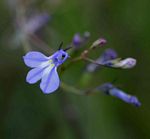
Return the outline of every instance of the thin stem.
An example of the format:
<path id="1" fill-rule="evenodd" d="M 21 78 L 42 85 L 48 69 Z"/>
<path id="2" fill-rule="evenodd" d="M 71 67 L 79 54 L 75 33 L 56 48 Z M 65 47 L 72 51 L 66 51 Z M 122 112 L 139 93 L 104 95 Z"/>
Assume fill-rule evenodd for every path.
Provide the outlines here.
<path id="1" fill-rule="evenodd" d="M 74 87 L 64 83 L 63 81 L 61 84 L 61 88 L 68 92 L 69 92 L 79 95 L 86 95 L 93 94 L 95 90 L 96 89 L 82 90 L 78 89 Z"/>
<path id="2" fill-rule="evenodd" d="M 90 62 L 94 64 L 108 68 L 117 69 L 122 69 L 118 67 L 113 67 L 100 63 L 97 62 L 87 57 L 83 57 L 82 59 Z"/>
<path id="3" fill-rule="evenodd" d="M 104 65 L 93 60 L 87 57 L 84 57 L 83 60 L 85 60 L 97 65 L 104 66 L 105 66 L 107 65 Z M 109 66 L 107 66 L 107 67 L 108 67 Z"/>
<path id="4" fill-rule="evenodd" d="M 67 84 L 66 85 L 63 81 L 61 84 L 61 88 L 69 92 L 71 92 L 75 94 L 82 95 L 84 95 L 84 91 L 76 88 Z"/>
<path id="5" fill-rule="evenodd" d="M 78 56 L 80 57 L 77 57 L 71 60 L 71 62 L 76 62 L 83 59 L 81 58 L 83 57 Z"/>
<path id="6" fill-rule="evenodd" d="M 73 59 L 67 64 L 67 65 L 62 67 L 61 69 L 63 69 L 61 72 L 62 74 L 63 70 L 64 72 L 66 68 L 67 70 L 73 63 L 78 61 L 82 59 L 81 57 L 77 57 Z"/>

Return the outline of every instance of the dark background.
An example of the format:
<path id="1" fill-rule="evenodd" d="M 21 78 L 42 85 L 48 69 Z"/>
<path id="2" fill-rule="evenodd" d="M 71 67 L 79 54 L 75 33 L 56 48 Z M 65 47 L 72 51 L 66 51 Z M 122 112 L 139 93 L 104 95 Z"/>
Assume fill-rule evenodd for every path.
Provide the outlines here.
<path id="1" fill-rule="evenodd" d="M 0 89 L 0 138 L 5 139 L 81 139 L 150 139 L 150 83 L 150 38 L 150 21 L 149 14 L 150 0 L 137 0 L 133 1 L 129 0 L 118 0 L 114 1 L 110 0 L 95 0 L 91 1 L 85 0 L 24 0 L 20 0 L 18 5 L 17 0 L 1 0 L 0 5 Z M 29 69 L 24 65 L 22 57 L 25 53 L 24 48 L 26 40 L 18 45 L 12 41 L 18 29 L 15 25 L 15 21 L 22 8 L 26 9 L 29 15 L 35 11 L 42 12 L 46 12 L 50 14 L 52 19 L 42 29 L 39 33 L 40 38 L 52 48 L 57 50 L 58 44 L 63 40 L 65 46 L 70 43 L 74 34 L 78 32 L 82 33 L 88 30 L 91 34 L 89 44 L 96 40 L 97 38 L 102 37 L 106 38 L 108 42 L 106 46 L 98 50 L 94 56 L 99 56 L 102 51 L 106 48 L 112 48 L 116 50 L 121 57 L 133 57 L 137 59 L 137 65 L 132 70 L 117 70 L 105 68 L 92 74 L 92 80 L 85 83 L 84 74 L 84 67 L 85 63 L 81 62 L 77 63 L 60 75 L 61 80 L 73 86 L 78 86 L 86 88 L 110 81 L 117 78 L 117 83 L 124 91 L 129 93 L 138 97 L 142 104 L 140 108 L 127 104 L 115 98 L 104 95 L 101 93 L 93 95 L 87 96 L 76 95 L 69 91 L 64 91 L 61 88 L 54 93 L 49 95 L 45 95 L 40 91 L 39 84 L 30 85 L 25 82 L 26 73 Z M 32 49 L 37 50 L 31 43 Z"/>

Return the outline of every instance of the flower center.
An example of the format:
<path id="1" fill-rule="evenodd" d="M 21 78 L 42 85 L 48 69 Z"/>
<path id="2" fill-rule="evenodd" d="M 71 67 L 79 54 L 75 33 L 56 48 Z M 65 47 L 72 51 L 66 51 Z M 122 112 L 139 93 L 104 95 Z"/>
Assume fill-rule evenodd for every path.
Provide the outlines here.
<path id="1" fill-rule="evenodd" d="M 54 62 L 51 58 L 48 62 L 50 66 L 55 66 Z"/>

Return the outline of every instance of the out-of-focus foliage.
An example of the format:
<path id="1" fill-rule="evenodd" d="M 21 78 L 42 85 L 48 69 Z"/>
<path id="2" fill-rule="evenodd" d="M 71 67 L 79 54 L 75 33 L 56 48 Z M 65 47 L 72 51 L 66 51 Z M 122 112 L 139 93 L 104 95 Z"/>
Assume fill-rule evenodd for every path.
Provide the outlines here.
<path id="1" fill-rule="evenodd" d="M 149 14 L 150 0 L 138 0 L 134 1 L 128 0 L 121 1 L 103 0 L 96 0 L 92 1 L 84 0 L 33 0 L 1 0 L 0 3 L 0 60 L 0 138 L 7 139 L 78 139 L 150 139 L 150 100 L 150 89 L 149 85 L 150 81 L 150 68 L 149 64 L 150 54 L 149 42 L 150 21 Z M 114 98 L 101 94 L 97 94 L 86 96 L 76 95 L 61 89 L 50 95 L 44 95 L 40 90 L 38 85 L 30 85 L 25 82 L 26 73 L 29 69 L 24 66 L 22 57 L 25 53 L 25 46 L 29 45 L 29 49 L 43 51 L 35 42 L 29 43 L 26 37 L 22 42 L 18 44 L 20 37 L 16 38 L 20 29 L 19 25 L 24 19 L 24 11 L 28 18 L 36 13 L 47 12 L 51 17 L 50 21 L 41 29 L 37 31 L 38 37 L 51 47 L 56 50 L 60 42 L 64 41 L 65 47 L 70 43 L 74 34 L 79 32 L 90 31 L 91 35 L 89 44 L 99 37 L 105 37 L 109 43 L 105 47 L 110 47 L 115 49 L 123 57 L 133 57 L 137 59 L 137 65 L 134 69 L 128 70 L 118 70 L 105 68 L 97 71 L 88 75 L 84 71 L 85 69 L 83 61 L 75 64 L 65 71 L 61 76 L 61 80 L 78 87 L 86 88 L 98 85 L 102 83 L 117 79 L 116 84 L 118 83 L 125 91 L 137 96 L 142 103 L 141 107 L 137 109 Z M 90 54 L 96 59 L 105 48 L 101 48 L 95 53 Z M 88 83 L 87 79 L 93 73 L 94 78 Z M 81 76 L 85 76 L 81 83 L 79 80 Z"/>

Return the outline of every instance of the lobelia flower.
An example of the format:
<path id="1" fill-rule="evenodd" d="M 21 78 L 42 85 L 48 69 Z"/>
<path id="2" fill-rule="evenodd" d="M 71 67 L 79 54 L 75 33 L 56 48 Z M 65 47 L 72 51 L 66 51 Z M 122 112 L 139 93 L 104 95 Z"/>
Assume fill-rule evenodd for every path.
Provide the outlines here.
<path id="1" fill-rule="evenodd" d="M 57 67 L 63 63 L 64 63 L 67 58 L 69 57 L 68 53 L 64 50 L 61 49 L 57 51 L 52 55 L 48 57 L 39 52 L 33 51 L 29 52 L 24 56 L 23 57 L 25 64 L 29 67 L 33 68 L 33 69 L 29 71 L 27 75 L 26 80 L 29 84 L 33 84 L 40 80 L 41 80 L 40 87 L 43 92 L 43 93 L 48 94 L 53 92 L 58 89 L 60 82 L 60 80 L 57 71 Z"/>
<path id="2" fill-rule="evenodd" d="M 138 107 L 142 105 L 141 104 L 139 100 L 138 101 L 137 97 L 130 95 L 124 92 L 116 87 L 110 83 L 107 83 L 103 84 L 95 89 L 102 91 L 108 95 L 114 96 L 124 101 L 124 102 L 132 104 Z"/>

